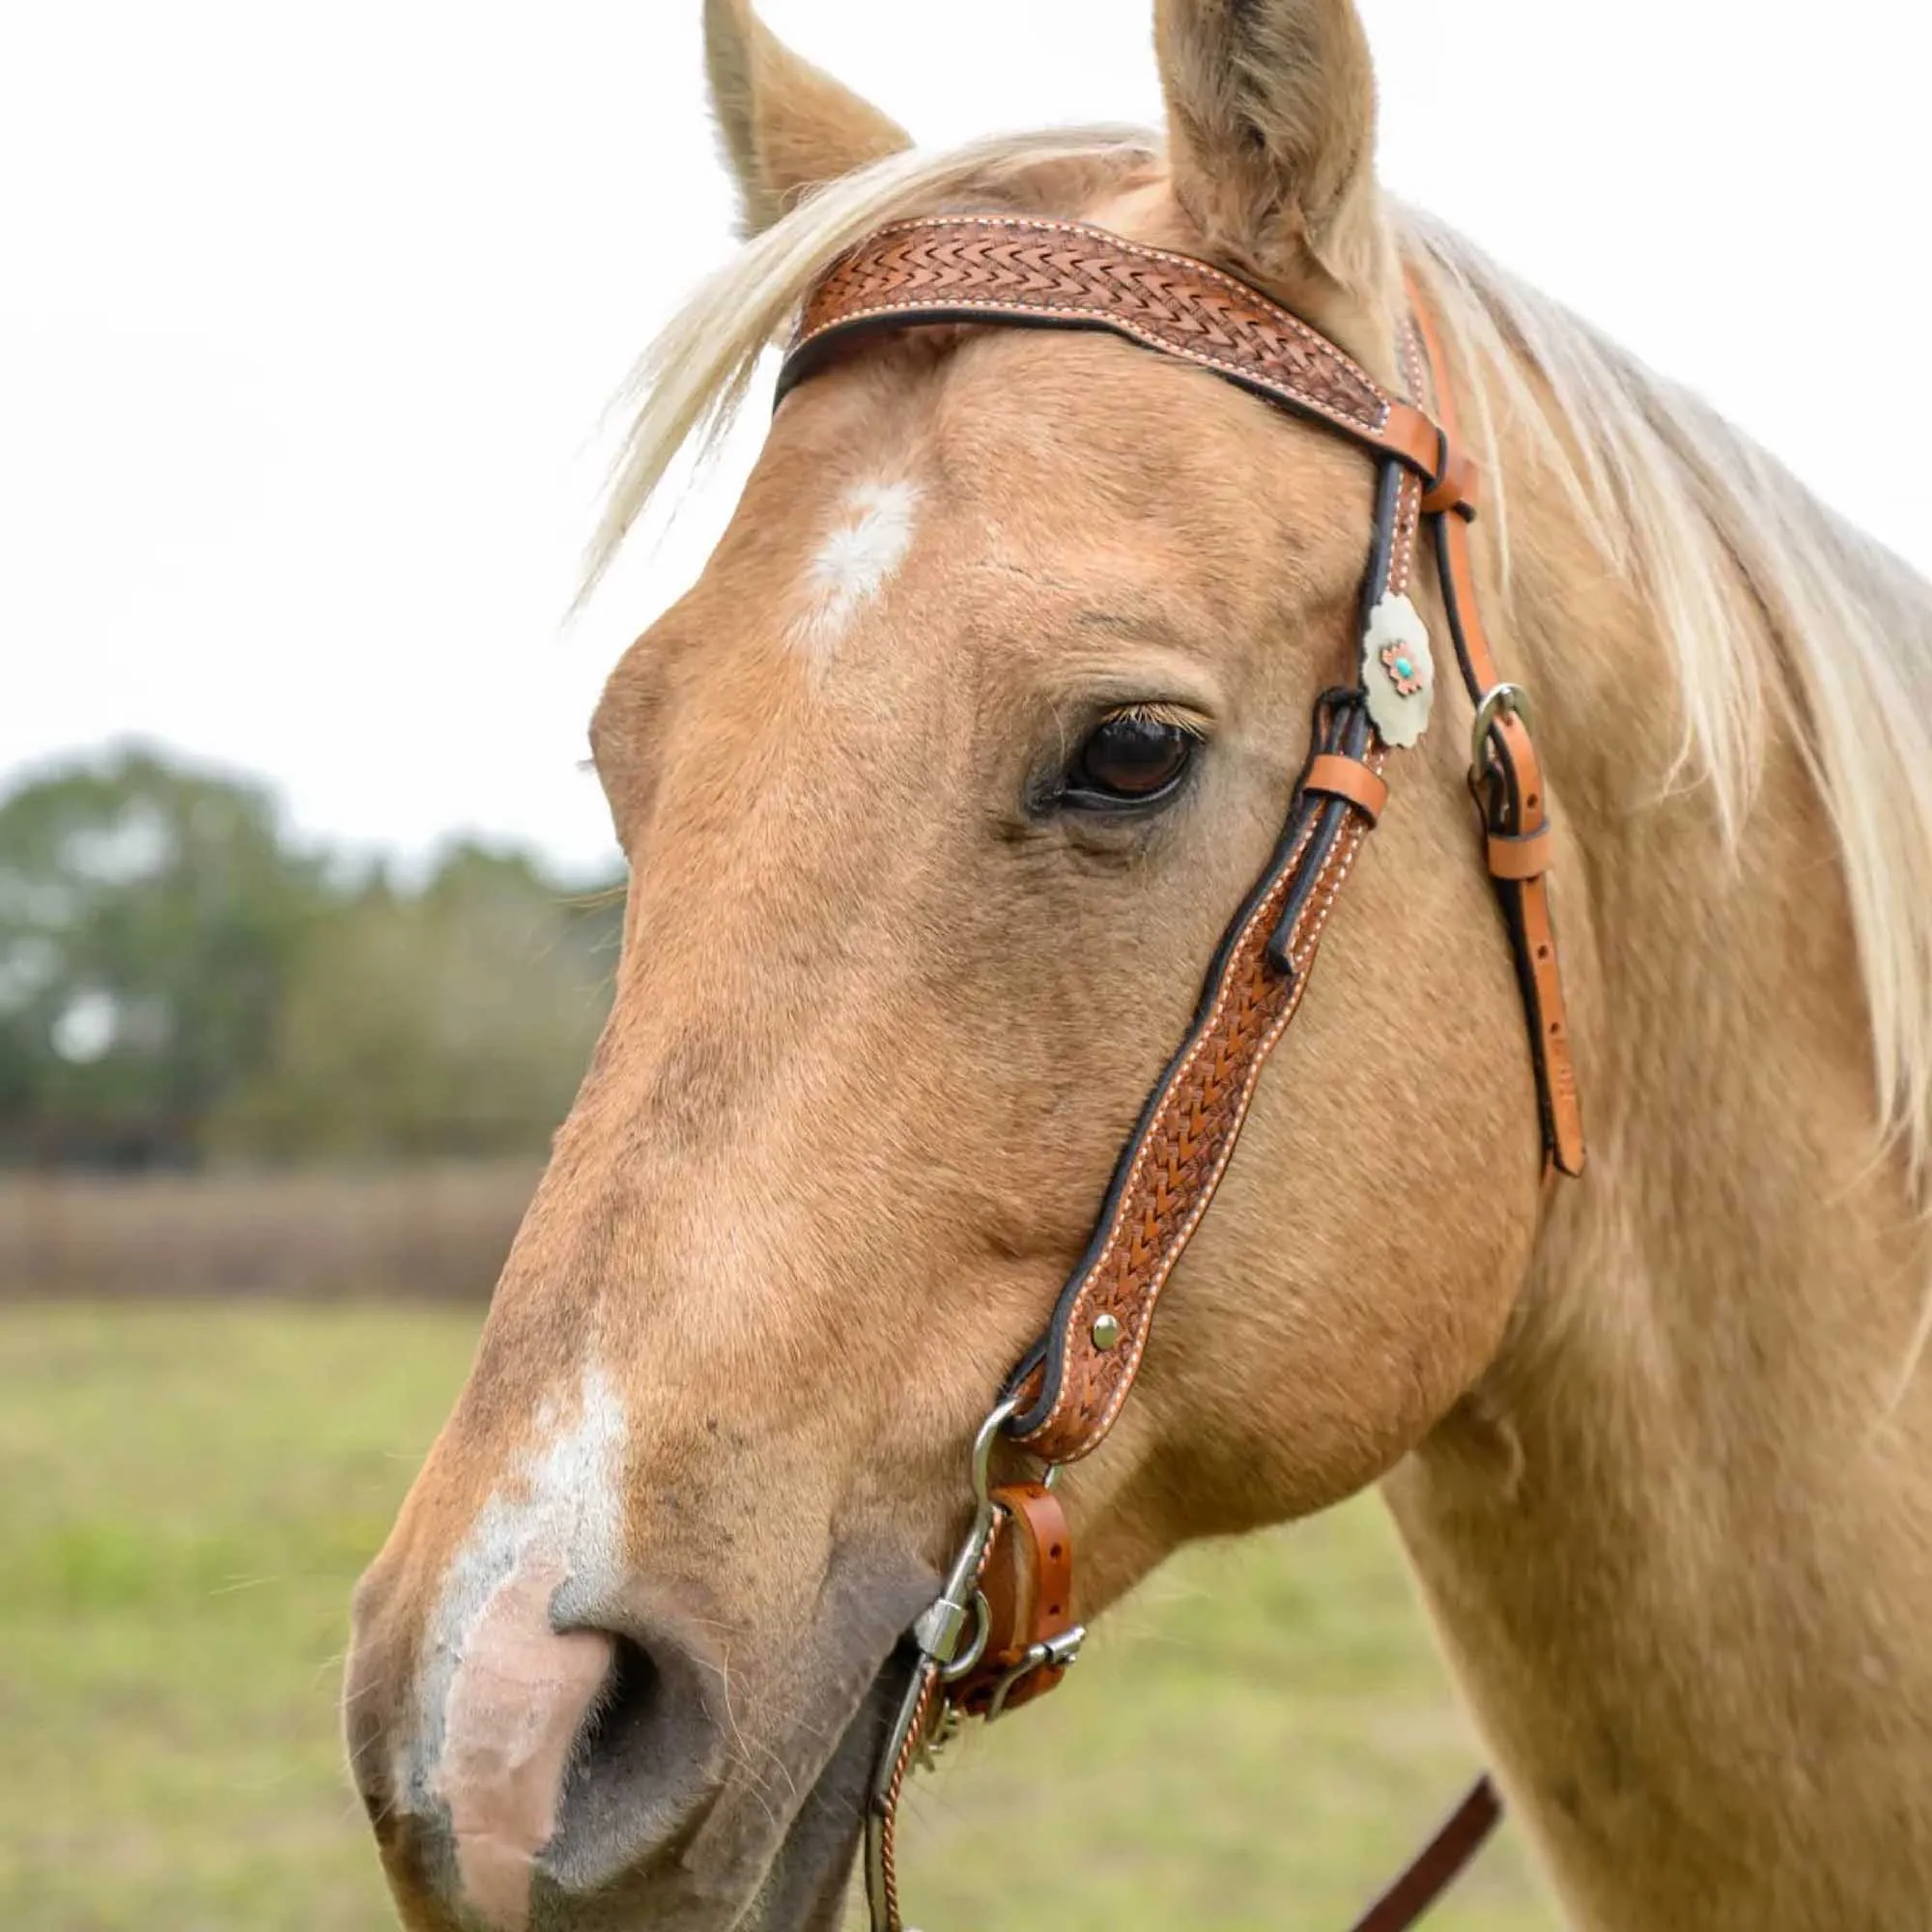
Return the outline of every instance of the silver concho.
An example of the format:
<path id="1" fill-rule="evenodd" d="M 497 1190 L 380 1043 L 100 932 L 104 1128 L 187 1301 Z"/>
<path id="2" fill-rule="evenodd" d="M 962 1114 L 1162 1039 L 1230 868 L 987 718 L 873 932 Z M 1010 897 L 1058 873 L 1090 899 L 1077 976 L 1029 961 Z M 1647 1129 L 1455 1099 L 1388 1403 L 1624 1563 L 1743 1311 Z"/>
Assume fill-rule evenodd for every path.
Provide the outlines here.
<path id="1" fill-rule="evenodd" d="M 1362 676 L 1369 716 L 1385 744 L 1405 750 L 1417 743 L 1429 721 L 1435 677 L 1428 631 L 1416 608 L 1405 594 L 1385 595 L 1373 609 L 1362 643 Z"/>

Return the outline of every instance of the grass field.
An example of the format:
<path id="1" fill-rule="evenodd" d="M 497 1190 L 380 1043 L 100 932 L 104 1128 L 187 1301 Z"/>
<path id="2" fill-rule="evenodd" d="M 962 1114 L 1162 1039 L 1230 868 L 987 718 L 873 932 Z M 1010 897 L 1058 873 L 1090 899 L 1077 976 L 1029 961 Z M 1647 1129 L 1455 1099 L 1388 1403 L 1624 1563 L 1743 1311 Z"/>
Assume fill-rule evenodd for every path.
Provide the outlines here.
<path id="1" fill-rule="evenodd" d="M 466 1370 L 474 1313 L 210 1303 L 0 1308 L 0 1924 L 10 1931 L 333 1932 L 389 1924 L 359 1814 L 339 1768 L 333 1706 L 347 1596 Z M 1457 1792 L 1475 1761 L 1378 1514 L 1366 1502 L 1283 1535 L 1178 1561 L 1110 1621 L 1065 1690 L 1016 1723 L 975 1740 L 909 1806 L 907 1878 L 920 1920 L 934 1932 L 1165 1932 L 1180 1926 L 1335 1932 Z M 1430 1932 L 1548 1932 L 1556 1925 L 1506 1832 Z"/>

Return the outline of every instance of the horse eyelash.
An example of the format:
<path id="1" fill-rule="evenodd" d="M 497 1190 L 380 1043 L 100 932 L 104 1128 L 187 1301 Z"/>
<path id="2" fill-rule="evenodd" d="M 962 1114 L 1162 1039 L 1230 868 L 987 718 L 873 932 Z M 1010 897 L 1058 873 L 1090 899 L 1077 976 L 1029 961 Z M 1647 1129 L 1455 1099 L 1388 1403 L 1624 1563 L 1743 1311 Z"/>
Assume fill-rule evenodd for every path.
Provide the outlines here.
<path id="1" fill-rule="evenodd" d="M 1197 742 L 1205 741 L 1208 734 L 1203 721 L 1195 714 L 1175 703 L 1157 700 L 1132 703 L 1108 711 L 1097 723 L 1096 727 L 1117 722 L 1130 721 L 1164 725 L 1179 730 Z"/>

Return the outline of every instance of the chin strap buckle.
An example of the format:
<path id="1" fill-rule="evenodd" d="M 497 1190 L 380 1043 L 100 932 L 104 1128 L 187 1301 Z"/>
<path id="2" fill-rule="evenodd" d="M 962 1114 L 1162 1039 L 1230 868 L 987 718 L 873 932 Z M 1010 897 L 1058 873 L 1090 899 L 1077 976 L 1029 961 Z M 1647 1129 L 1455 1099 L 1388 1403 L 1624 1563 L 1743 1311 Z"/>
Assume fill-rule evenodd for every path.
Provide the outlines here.
<path id="1" fill-rule="evenodd" d="M 1035 1673 L 1045 1669 L 1053 1673 L 1051 1683 L 1040 1686 L 1042 1690 L 1056 1685 L 1078 1659 L 1087 1634 L 1085 1626 L 1072 1624 L 1067 1630 L 1030 1645 L 1018 1662 L 1003 1673 L 994 1685 L 983 1718 L 989 1724 L 1005 1715 L 1016 1688 Z"/>

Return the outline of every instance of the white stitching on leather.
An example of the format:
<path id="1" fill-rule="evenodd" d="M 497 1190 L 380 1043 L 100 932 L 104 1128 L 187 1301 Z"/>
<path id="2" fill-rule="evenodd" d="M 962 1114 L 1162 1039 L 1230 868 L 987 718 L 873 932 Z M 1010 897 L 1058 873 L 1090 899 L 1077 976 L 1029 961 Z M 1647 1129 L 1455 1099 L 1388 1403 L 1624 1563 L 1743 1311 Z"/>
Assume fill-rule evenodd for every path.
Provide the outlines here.
<path id="1" fill-rule="evenodd" d="M 1299 1008 L 1308 983 L 1307 964 L 1297 963 L 1294 996 L 1264 1036 L 1241 1089 L 1231 1132 L 1187 1218 L 1131 1314 L 1134 1329 L 1129 1352 L 1118 1373 L 1115 1389 L 1094 1422 L 1086 1450 L 1095 1447 L 1111 1428 L 1133 1386 L 1151 1327 L 1151 1316 L 1169 1278 L 1211 1202 L 1233 1154 L 1265 1063 Z M 1292 958 L 1305 923 L 1313 913 L 1317 920 L 1309 934 L 1309 963 L 1347 877 L 1366 838 L 1368 824 L 1356 815 L 1324 870 L 1332 869 L 1333 876 L 1317 890 L 1298 920 L 1289 947 Z M 1066 1404 L 1068 1385 L 1064 1379 L 1061 1399 L 1048 1418 L 1027 1440 L 1041 1435 L 1058 1420 Z M 1102 1264 L 1096 1262 L 1088 1283 L 1100 1273 Z M 1085 1283 L 1075 1310 L 1086 1297 Z M 1252 930 L 1252 923 L 1243 929 L 1243 940 Z M 1069 1321 L 1069 1335 L 1078 1326 Z"/>
<path id="2" fill-rule="evenodd" d="M 1307 986 L 1307 966 L 1297 960 L 1294 996 L 1262 1037 L 1233 1114 L 1233 1127 L 1192 1207 L 1129 1316 L 1135 1329 L 1118 1373 L 1116 1391 L 1095 1421 L 1088 1447 L 1095 1446 L 1114 1421 L 1135 1379 L 1157 1300 L 1211 1201 L 1234 1152 L 1264 1064 L 1298 1008 Z M 1323 867 L 1331 876 L 1318 884 L 1288 940 L 1291 959 L 1312 915 L 1307 958 L 1311 961 L 1338 895 L 1371 826 L 1358 814 L 1350 814 L 1340 843 Z M 1085 1275 L 1065 1327 L 1069 1339 L 1079 1331 L 1094 1286 L 1113 1259 L 1127 1229 L 1123 1211 L 1144 1178 L 1155 1140 L 1151 1133 L 1142 1141 L 1120 1199 L 1106 1244 Z M 1232 967 L 1262 923 L 1271 921 L 1297 879 L 1299 864 L 1320 826 L 1317 818 L 1298 842 L 1276 886 L 1243 926 L 1230 954 Z M 1162 1089 L 1156 1115 L 1179 1090 L 1218 1025 L 1237 980 L 1232 971 L 1225 975 L 1208 1022 L 1170 1081 Z M 1063 1373 L 1060 1392 L 1049 1414 L 1023 1440 L 1036 1440 L 1062 1421 L 1072 1401 L 1072 1380 Z M 1388 753 L 1379 751 L 1362 761 L 1379 777 Z"/>

